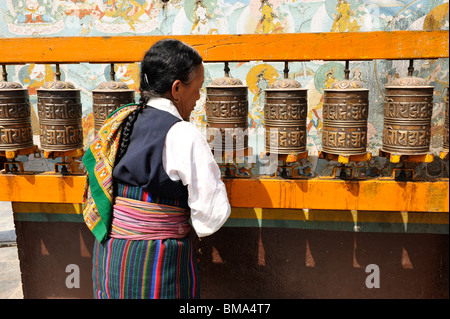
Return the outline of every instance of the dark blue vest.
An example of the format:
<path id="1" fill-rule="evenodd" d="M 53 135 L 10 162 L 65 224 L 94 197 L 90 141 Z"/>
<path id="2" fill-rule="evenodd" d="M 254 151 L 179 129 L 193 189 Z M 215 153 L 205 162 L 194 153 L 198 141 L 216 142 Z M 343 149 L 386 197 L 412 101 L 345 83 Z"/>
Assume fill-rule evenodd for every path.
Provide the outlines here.
<path id="1" fill-rule="evenodd" d="M 147 106 L 139 115 L 134 125 L 130 139 L 130 143 L 125 154 L 115 166 L 113 170 L 113 177 L 116 182 L 140 187 L 153 195 L 169 198 L 176 198 L 182 201 L 187 201 L 188 194 L 187 187 L 183 185 L 181 181 L 172 181 L 164 170 L 162 159 L 163 150 L 167 133 L 172 126 L 181 120 L 167 112 L 163 111 Z"/>

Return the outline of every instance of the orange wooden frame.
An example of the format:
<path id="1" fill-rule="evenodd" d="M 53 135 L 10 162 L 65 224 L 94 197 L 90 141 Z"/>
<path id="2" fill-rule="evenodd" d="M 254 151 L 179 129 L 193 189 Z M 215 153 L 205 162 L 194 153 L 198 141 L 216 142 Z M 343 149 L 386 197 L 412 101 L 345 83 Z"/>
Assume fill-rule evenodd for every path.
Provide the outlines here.
<path id="1" fill-rule="evenodd" d="M 449 57 L 449 31 L 401 31 L 381 32 L 311 33 L 264 35 L 235 35 L 169 36 L 181 40 L 195 47 L 203 57 L 205 62 L 233 62 L 261 60 L 268 61 L 406 59 L 432 59 Z M 372 179 L 363 181 L 347 181 L 328 179 L 315 178 L 307 180 L 262 179 L 243 179 L 225 180 L 232 207 L 307 209 L 449 212 L 449 180 L 434 182 L 398 182 L 391 180 Z M 167 36 L 132 36 L 128 37 L 75 37 L 53 38 L 0 38 L 0 47 L 3 53 L 0 59 L 0 64 L 50 63 L 128 63 L 140 61 L 144 53 L 152 44 Z M 18 175 L 0 174 L 0 201 L 29 202 L 80 203 L 85 185 L 86 176 L 64 176 L 52 173 Z"/>
<path id="2" fill-rule="evenodd" d="M 374 31 L 372 32 L 319 33 L 302 33 L 257 35 L 253 34 L 237 35 L 191 35 L 169 36 L 128 36 L 106 37 L 60 37 L 38 38 L 0 38 L 0 47 L 3 54 L 0 60 L 0 64 L 45 63 L 128 63 L 141 61 L 144 54 L 152 44 L 161 39 L 169 37 L 179 39 L 195 47 L 203 57 L 205 62 L 244 61 L 262 60 L 267 61 L 349 60 L 398 59 L 429 59 L 449 57 L 449 31 L 394 31 L 388 32 Z"/>
<path id="3" fill-rule="evenodd" d="M 331 210 L 399 211 L 449 212 L 449 181 L 421 182 L 399 182 L 392 180 L 373 179 L 362 181 L 349 181 L 321 178 L 314 178 L 306 180 L 293 180 L 263 178 L 259 179 L 224 179 L 227 189 L 231 207 L 254 208 L 318 209 Z M 62 203 L 81 203 L 86 180 L 86 176 L 64 176 L 54 173 L 42 173 L 27 175 L 0 174 L 0 201 Z"/>

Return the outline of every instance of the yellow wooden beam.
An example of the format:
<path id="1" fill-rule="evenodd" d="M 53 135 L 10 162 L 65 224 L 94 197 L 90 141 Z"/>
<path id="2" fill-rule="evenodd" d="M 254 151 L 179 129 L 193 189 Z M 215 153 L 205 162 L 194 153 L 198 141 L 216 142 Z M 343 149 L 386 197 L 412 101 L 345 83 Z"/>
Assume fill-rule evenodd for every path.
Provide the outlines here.
<path id="1" fill-rule="evenodd" d="M 55 173 L 46 172 L 41 174 L 22 174 L 18 175 L 10 174 L 0 174 L 0 201 L 22 202 L 63 203 L 81 203 L 86 180 L 86 176 L 65 176 Z"/>
<path id="2" fill-rule="evenodd" d="M 349 181 L 330 179 L 315 178 L 304 180 L 272 179 L 237 179 L 226 181 L 232 206 L 238 207 L 281 208 L 328 209 L 332 210 L 405 211 L 440 212 L 449 212 L 449 181 L 423 182 L 413 181 L 403 182 L 386 179 L 374 179 Z"/>
<path id="3" fill-rule="evenodd" d="M 397 211 L 440 212 L 449 212 L 449 181 L 422 182 L 414 181 L 400 182 L 387 179 L 374 179 L 349 181 L 320 178 L 297 180 L 261 178 L 261 179 L 224 179 L 232 207 L 251 208 L 313 209 L 337 210 Z M 0 201 L 58 203 L 81 203 L 86 180 L 86 176 L 65 176 L 54 173 L 43 173 L 41 174 L 0 174 Z"/>
<path id="4" fill-rule="evenodd" d="M 449 58 L 449 31 L 372 31 L 371 32 L 319 33 L 295 33 L 258 35 L 254 34 L 236 35 L 191 35 L 169 36 L 126 36 L 104 37 L 60 37 L 38 38 L 0 38 L 0 46 L 2 53 L 0 64 L 45 63 L 78 63 L 82 62 L 99 63 L 108 63 L 119 62 L 128 63 L 141 61 L 148 48 L 157 41 L 168 37 L 179 39 L 195 47 L 200 53 L 206 62 L 239 61 L 251 61 L 255 60 L 274 61 L 345 60 L 402 59 L 424 59 Z"/>

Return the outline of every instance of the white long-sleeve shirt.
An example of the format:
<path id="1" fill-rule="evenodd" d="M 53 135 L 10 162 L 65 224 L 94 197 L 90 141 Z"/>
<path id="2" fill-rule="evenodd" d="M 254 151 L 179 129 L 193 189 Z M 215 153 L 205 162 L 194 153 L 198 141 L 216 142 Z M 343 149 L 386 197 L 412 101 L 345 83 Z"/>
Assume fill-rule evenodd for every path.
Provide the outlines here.
<path id="1" fill-rule="evenodd" d="M 188 189 L 188 204 L 191 210 L 191 219 L 192 225 L 198 236 L 202 237 L 210 235 L 217 231 L 227 221 L 231 210 L 225 186 L 221 179 L 221 173 L 208 144 L 205 138 L 197 128 L 192 124 L 183 120 L 175 106 L 170 100 L 163 98 L 152 98 L 147 104 L 152 107 L 168 112 L 173 115 L 182 120 L 176 123 L 171 127 L 166 136 L 162 159 L 164 168 L 170 179 L 174 181 L 181 181 Z"/>

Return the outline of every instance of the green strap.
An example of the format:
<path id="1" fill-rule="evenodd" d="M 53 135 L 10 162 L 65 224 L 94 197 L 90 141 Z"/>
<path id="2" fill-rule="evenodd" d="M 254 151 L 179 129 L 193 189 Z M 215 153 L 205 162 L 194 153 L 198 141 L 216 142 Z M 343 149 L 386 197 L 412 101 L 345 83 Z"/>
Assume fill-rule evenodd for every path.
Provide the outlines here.
<path id="1" fill-rule="evenodd" d="M 125 105 L 124 105 L 118 108 L 111 113 L 107 118 L 109 118 L 114 114 L 120 110 L 126 107 L 135 105 L 136 106 L 140 105 L 136 103 L 130 103 Z"/>

